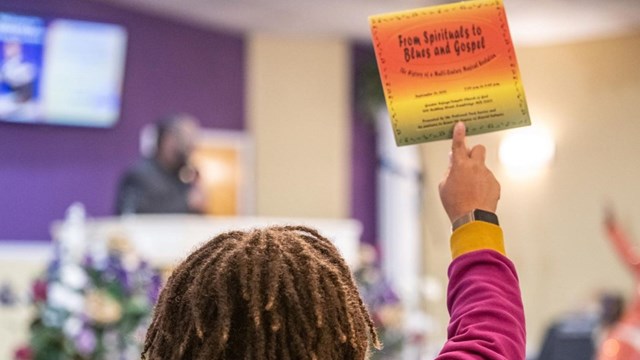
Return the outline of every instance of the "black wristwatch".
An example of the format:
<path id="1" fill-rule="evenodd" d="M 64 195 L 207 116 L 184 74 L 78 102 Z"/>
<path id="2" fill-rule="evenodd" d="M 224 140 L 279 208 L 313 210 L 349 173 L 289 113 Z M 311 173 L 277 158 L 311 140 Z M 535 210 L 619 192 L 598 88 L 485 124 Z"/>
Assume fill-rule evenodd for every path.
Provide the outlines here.
<path id="1" fill-rule="evenodd" d="M 452 224 L 452 231 L 454 231 L 461 226 L 467 223 L 474 221 L 482 221 L 497 225 L 499 226 L 498 216 L 495 213 L 479 209 L 476 209 L 464 215 L 455 220 Z"/>

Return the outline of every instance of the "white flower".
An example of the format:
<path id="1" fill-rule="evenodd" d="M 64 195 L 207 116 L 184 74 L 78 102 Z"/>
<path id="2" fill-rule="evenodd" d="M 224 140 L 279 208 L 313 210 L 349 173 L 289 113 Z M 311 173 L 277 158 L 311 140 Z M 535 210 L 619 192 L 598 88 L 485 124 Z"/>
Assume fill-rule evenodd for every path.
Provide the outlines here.
<path id="1" fill-rule="evenodd" d="M 82 311 L 84 307 L 84 297 L 79 293 L 59 283 L 49 284 L 47 301 L 51 307 L 66 310 L 72 313 L 78 313 Z"/>
<path id="2" fill-rule="evenodd" d="M 79 318 L 75 316 L 70 316 L 65 322 L 63 326 L 63 331 L 67 337 L 72 338 L 73 338 L 79 334 L 82 330 L 83 325 L 83 321 Z"/>
<path id="3" fill-rule="evenodd" d="M 88 282 L 88 278 L 84 270 L 79 266 L 75 264 L 66 263 L 68 264 L 63 264 L 60 270 L 60 279 L 61 283 L 73 289 L 79 290 L 84 288 Z"/>

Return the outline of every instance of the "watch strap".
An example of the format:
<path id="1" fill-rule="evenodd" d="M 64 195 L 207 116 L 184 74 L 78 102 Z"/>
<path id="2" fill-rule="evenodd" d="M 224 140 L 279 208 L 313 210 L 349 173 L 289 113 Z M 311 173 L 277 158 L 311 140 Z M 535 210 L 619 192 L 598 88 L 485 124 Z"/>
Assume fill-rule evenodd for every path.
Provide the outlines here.
<path id="1" fill-rule="evenodd" d="M 481 221 L 493 224 L 499 226 L 498 216 L 495 213 L 479 209 L 475 209 L 467 213 L 455 220 L 452 224 L 452 231 L 454 231 L 461 226 L 467 223 L 474 221 Z"/>

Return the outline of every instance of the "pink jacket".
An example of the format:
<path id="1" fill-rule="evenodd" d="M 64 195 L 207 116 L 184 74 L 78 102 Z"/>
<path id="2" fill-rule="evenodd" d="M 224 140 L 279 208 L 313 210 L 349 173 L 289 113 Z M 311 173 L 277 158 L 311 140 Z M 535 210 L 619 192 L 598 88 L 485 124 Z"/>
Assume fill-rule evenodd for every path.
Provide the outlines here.
<path id="1" fill-rule="evenodd" d="M 465 226 L 462 233 L 452 235 L 452 251 L 455 257 L 449 267 L 448 308 L 451 316 L 448 329 L 448 339 L 437 359 L 442 360 L 449 359 L 464 360 L 468 359 L 515 360 L 525 359 L 526 334 L 524 313 L 516 270 L 511 261 L 503 255 L 502 233 L 499 227 L 486 223 L 476 222 Z"/>

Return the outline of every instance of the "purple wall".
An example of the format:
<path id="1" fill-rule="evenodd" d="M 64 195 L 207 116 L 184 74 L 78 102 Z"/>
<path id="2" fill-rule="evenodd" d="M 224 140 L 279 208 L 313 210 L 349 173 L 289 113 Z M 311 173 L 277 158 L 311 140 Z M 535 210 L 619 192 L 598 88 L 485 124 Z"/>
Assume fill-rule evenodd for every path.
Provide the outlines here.
<path id="1" fill-rule="evenodd" d="M 172 21 L 86 0 L 2 0 L 0 11 L 12 12 L 47 17 L 57 17 L 115 23 L 126 26 L 129 34 L 122 117 L 114 128 L 102 129 L 15 124 L 0 122 L 0 239 L 49 239 L 49 225 L 53 220 L 62 218 L 67 207 L 76 200 L 84 203 L 90 216 L 112 215 L 116 185 L 119 174 L 138 157 L 138 130 L 164 113 L 180 111 L 191 113 L 200 119 L 205 128 L 244 129 L 244 42 L 242 37 L 197 28 Z"/>
<path id="2" fill-rule="evenodd" d="M 357 75 L 362 67 L 368 64 L 375 63 L 375 56 L 372 46 L 357 45 L 352 47 L 352 83 L 354 87 L 352 93 L 352 162 L 351 211 L 351 216 L 361 222 L 364 226 L 362 240 L 367 243 L 378 244 L 377 233 L 377 208 L 378 204 L 377 197 L 377 159 L 376 136 L 374 124 L 359 111 L 356 102 L 356 87 L 358 83 Z"/>

